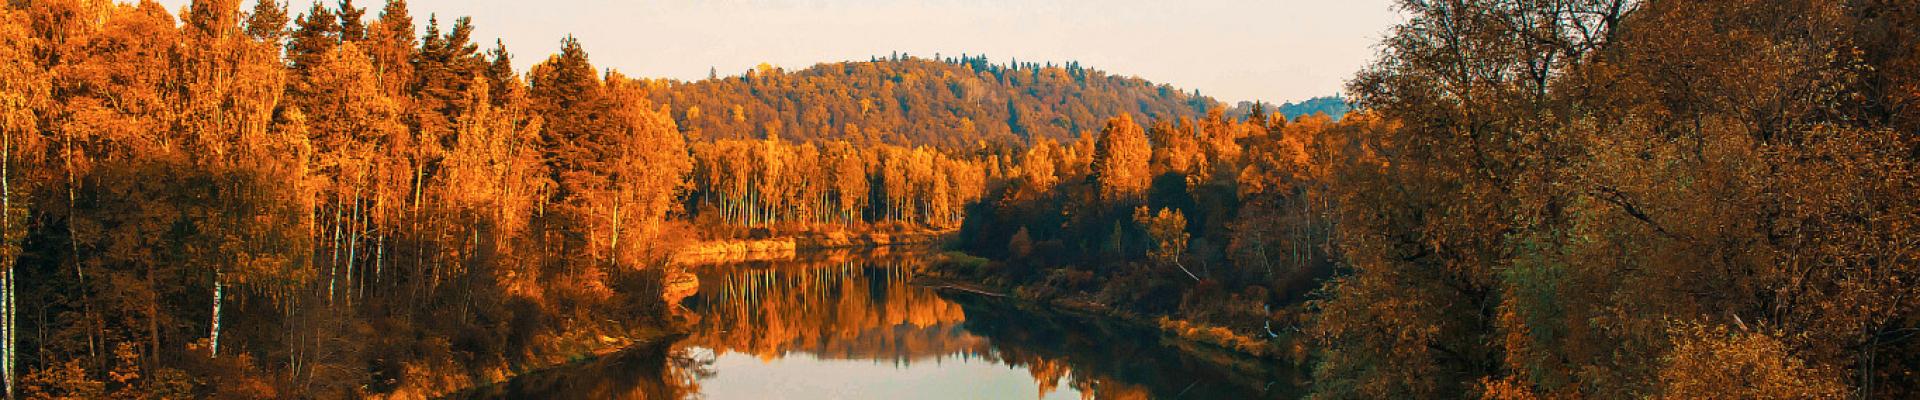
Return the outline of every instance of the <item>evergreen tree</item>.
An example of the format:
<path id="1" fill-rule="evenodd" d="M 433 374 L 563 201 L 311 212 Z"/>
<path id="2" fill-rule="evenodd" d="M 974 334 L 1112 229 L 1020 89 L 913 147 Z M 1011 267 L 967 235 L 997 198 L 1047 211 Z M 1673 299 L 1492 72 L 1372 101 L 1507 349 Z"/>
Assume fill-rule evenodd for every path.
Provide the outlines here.
<path id="1" fill-rule="evenodd" d="M 488 62 L 484 72 L 492 94 L 491 99 L 495 106 L 502 106 L 513 93 L 518 91 L 518 76 L 512 65 L 512 56 L 501 40 L 496 40 L 496 46 L 488 51 L 486 55 Z"/>
<path id="2" fill-rule="evenodd" d="M 252 12 L 248 14 L 245 25 L 245 29 L 249 36 L 257 40 L 279 46 L 287 35 L 287 25 L 289 20 L 286 5 L 276 0 L 258 0 Z"/>
<path id="3" fill-rule="evenodd" d="M 365 40 L 368 34 L 365 18 L 366 9 L 354 6 L 352 0 L 341 0 L 338 5 L 338 14 L 341 40 L 347 42 L 359 42 Z"/>
<path id="4" fill-rule="evenodd" d="M 314 2 L 309 10 L 295 20 L 295 27 L 287 46 L 287 57 L 297 75 L 304 75 L 308 69 L 320 62 L 331 49 L 340 43 L 340 27 L 337 15 L 322 2 Z M 295 91 L 305 91 L 296 84 Z"/>

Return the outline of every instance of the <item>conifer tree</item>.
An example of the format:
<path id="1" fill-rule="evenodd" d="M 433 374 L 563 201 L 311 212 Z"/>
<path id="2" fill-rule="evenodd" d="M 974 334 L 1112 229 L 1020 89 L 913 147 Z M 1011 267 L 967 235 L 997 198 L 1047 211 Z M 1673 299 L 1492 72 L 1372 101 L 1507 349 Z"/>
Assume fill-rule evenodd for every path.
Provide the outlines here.
<path id="1" fill-rule="evenodd" d="M 271 44 L 277 47 L 282 45 L 282 41 L 287 38 L 287 25 L 289 21 L 286 5 L 276 0 L 258 0 L 252 12 L 248 13 L 245 25 L 245 31 L 256 40 Z"/>
<path id="2" fill-rule="evenodd" d="M 340 42 L 340 27 L 337 15 L 322 2 L 316 1 L 307 12 L 296 18 L 294 27 L 286 51 L 287 57 L 297 77 L 305 77 L 311 67 L 319 63 Z M 298 99 L 309 90 L 303 79 L 296 79 L 292 88 Z"/>
<path id="3" fill-rule="evenodd" d="M 359 42 L 367 39 L 369 33 L 365 18 L 366 9 L 353 6 L 353 0 L 340 0 L 337 7 L 340 31 L 340 40 L 344 42 Z"/>

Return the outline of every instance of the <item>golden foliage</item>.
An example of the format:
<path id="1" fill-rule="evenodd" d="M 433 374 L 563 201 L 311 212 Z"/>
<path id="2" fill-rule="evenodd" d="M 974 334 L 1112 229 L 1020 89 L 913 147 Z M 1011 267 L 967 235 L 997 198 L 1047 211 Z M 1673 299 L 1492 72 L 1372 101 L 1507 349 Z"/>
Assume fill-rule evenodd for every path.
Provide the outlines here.
<path id="1" fill-rule="evenodd" d="M 1829 372 L 1810 366 L 1790 353 L 1785 343 L 1772 335 L 1736 328 L 1689 324 L 1674 328 L 1675 345 L 1662 360 L 1663 365 L 1659 377 L 1659 397 L 1669 399 L 1836 399 L 1846 397 L 1847 388 Z"/>

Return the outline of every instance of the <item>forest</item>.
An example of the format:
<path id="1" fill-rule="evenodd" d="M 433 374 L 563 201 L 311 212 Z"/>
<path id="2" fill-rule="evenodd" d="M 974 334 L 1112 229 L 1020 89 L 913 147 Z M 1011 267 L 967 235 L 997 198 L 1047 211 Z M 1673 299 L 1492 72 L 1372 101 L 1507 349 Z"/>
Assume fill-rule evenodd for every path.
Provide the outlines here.
<path id="1" fill-rule="evenodd" d="M 632 78 L 593 66 L 579 42 L 565 37 L 561 51 L 521 70 L 505 46 L 476 44 L 470 19 L 415 18 L 401 0 L 370 10 L 349 0 L 290 10 L 280 1 L 199 0 L 176 12 L 150 1 L 50 0 L 8 2 L 0 14 L 2 207 L 4 374 L 9 396 L 33 398 L 304 397 L 427 397 L 487 383 L 603 348 L 651 340 L 677 330 L 662 296 L 667 257 L 690 238 L 736 238 L 766 231 L 942 229 L 956 224 L 1007 166 L 1000 163 L 1029 137 L 1064 137 L 1117 114 L 1191 115 L 1214 106 L 1212 100 L 1134 78 L 1115 77 L 1071 63 L 988 65 L 982 57 L 935 60 L 898 56 L 787 73 L 774 67 L 692 83 Z"/>
<path id="2" fill-rule="evenodd" d="M 1312 371 L 1312 398 L 1904 398 L 1920 391 L 1920 5 L 1905 0 L 1397 0 L 1405 19 L 1385 34 L 1375 59 L 1347 82 L 1345 94 L 1288 103 L 1223 104 L 1195 92 L 1066 63 L 992 62 L 980 55 L 921 58 L 899 53 L 790 71 L 772 66 L 691 82 L 626 76 L 594 65 L 578 39 L 523 68 L 503 44 L 476 43 L 471 19 L 416 18 L 403 0 L 368 8 L 344 0 L 291 10 L 281 1 L 197 0 L 177 11 L 150 1 L 13 0 L 0 7 L 0 368 L 9 398 L 417 398 L 442 396 L 605 349 L 649 344 L 685 323 L 667 299 L 674 251 L 692 241 L 750 239 L 802 232 L 944 232 L 950 239 L 931 275 L 1007 293 L 1021 301 L 1144 321 L 1179 336 Z"/>
<path id="3" fill-rule="evenodd" d="M 1156 316 L 1171 330 L 1198 332 L 1224 346 L 1271 352 L 1312 368 L 1315 398 L 1906 398 L 1920 391 L 1920 341 L 1920 231 L 1920 6 L 1908 1 L 1659 1 L 1589 0 L 1503 2 L 1398 1 L 1407 20 L 1390 31 L 1376 60 L 1347 83 L 1355 111 L 1337 123 L 1316 117 L 1158 121 L 1110 120 L 1094 142 L 1029 147 L 1017 174 L 969 212 L 959 240 L 966 251 L 987 258 L 955 262 L 954 274 L 1063 306 Z"/>
<path id="4" fill-rule="evenodd" d="M 711 75 L 709 79 L 692 82 L 651 80 L 648 98 L 657 104 L 672 105 L 674 119 L 693 140 L 776 138 L 791 141 L 831 140 L 950 147 L 976 146 L 981 142 L 1022 145 L 1038 138 L 1069 139 L 1100 126 L 1106 118 L 1124 113 L 1161 118 L 1196 117 L 1219 105 L 1213 99 L 1137 78 L 1116 76 L 1071 62 L 1061 64 L 1012 61 L 1008 64 L 994 64 L 984 54 L 923 58 L 896 53 L 869 61 L 821 64 L 792 73 L 765 63 L 736 76 Z"/>

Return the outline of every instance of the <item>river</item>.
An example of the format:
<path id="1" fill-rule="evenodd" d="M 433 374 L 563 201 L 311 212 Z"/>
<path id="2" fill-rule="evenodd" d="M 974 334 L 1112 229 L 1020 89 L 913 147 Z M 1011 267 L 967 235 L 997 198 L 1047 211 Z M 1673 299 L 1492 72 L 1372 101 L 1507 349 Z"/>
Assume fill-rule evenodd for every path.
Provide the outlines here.
<path id="1" fill-rule="evenodd" d="M 700 279 L 700 292 L 682 302 L 694 326 L 686 336 L 529 374 L 458 396 L 467 398 L 714 399 L 1250 399 L 1297 397 L 1303 378 L 1296 368 L 1228 354 L 1164 337 L 1155 330 L 1078 314 L 1057 312 L 1011 300 L 953 291 L 937 291 L 914 283 L 914 275 L 928 264 L 927 252 L 905 251 L 892 254 L 856 253 L 815 253 L 798 260 L 735 263 L 690 267 Z"/>

